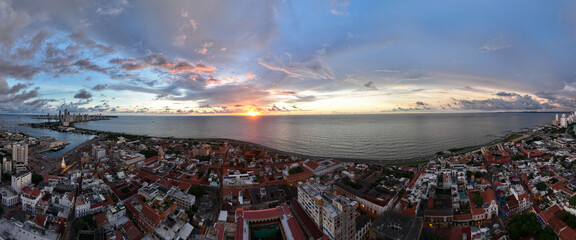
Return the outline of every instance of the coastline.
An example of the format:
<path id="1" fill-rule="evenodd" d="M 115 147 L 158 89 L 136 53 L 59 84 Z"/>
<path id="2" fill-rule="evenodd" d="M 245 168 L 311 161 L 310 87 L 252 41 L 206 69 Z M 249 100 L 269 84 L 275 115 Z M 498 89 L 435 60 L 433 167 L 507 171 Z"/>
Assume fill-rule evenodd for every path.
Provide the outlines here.
<path id="1" fill-rule="evenodd" d="M 35 128 L 43 128 L 66 133 L 93 135 L 99 135 L 103 134 L 108 135 L 120 135 L 139 138 L 154 138 L 180 140 L 209 141 L 226 141 L 237 144 L 253 146 L 261 148 L 271 153 L 296 157 L 304 159 L 332 159 L 343 162 L 362 163 L 368 164 L 389 165 L 416 165 L 424 163 L 439 157 L 445 157 L 463 154 L 465 153 L 479 150 L 482 146 L 490 146 L 502 142 L 508 137 L 514 134 L 524 133 L 534 128 L 527 129 L 517 132 L 510 132 L 505 136 L 497 138 L 487 143 L 471 146 L 465 146 L 458 148 L 458 151 L 453 152 L 449 150 L 440 151 L 443 153 L 441 154 L 432 154 L 410 158 L 386 160 L 382 159 L 365 159 L 338 157 L 317 156 L 288 152 L 252 142 L 234 139 L 224 138 L 187 138 L 165 137 L 160 137 L 145 135 L 106 131 L 81 128 L 74 127 L 74 130 L 66 131 L 58 128 L 56 124 L 52 123 L 23 123 L 19 125 Z M 446 151 L 450 152 L 449 155 Z"/>

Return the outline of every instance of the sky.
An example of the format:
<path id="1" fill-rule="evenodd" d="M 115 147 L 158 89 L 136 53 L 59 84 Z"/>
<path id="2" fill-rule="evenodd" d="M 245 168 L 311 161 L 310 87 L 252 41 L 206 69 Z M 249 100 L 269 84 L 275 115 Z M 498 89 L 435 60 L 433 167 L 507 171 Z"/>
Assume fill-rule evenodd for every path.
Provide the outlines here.
<path id="1" fill-rule="evenodd" d="M 512 111 L 574 111 L 576 105 L 576 1 L 494 0 L 397 1 L 385 0 L 363 1 L 289 1 L 93 0 L 0 0 L 0 113 L 53 113 L 65 109 L 77 113 L 176 115 L 239 114 L 254 111 L 264 114 L 358 114 L 424 112 Z"/>

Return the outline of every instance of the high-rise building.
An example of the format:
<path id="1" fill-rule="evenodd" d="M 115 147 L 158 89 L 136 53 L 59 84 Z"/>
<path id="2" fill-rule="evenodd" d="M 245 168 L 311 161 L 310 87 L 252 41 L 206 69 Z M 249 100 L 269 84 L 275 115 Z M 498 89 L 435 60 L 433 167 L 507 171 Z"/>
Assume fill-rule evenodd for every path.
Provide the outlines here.
<path id="1" fill-rule="evenodd" d="M 308 182 L 301 184 L 298 188 L 298 201 L 306 212 L 314 221 L 320 230 L 321 229 L 329 239 L 338 240 L 353 239 L 355 238 L 356 222 L 356 214 L 355 210 L 358 206 L 358 203 L 350 200 L 343 196 L 334 196 L 325 192 L 324 193 L 325 187 L 315 182 Z"/>
<path id="2" fill-rule="evenodd" d="M 13 143 L 12 148 L 12 159 L 15 163 L 17 165 L 21 165 L 28 166 L 28 144 L 24 143 Z"/>
<path id="3" fill-rule="evenodd" d="M 27 186 L 31 184 L 31 178 L 32 174 L 30 172 L 26 171 L 27 172 L 17 172 L 16 174 L 12 175 L 12 180 L 11 184 L 13 189 L 18 193 L 21 193 L 23 187 Z"/>
<path id="4" fill-rule="evenodd" d="M 567 127 L 568 123 L 567 122 L 566 114 L 564 112 L 561 117 L 560 124 L 560 126 L 564 128 Z"/>
<path id="5" fill-rule="evenodd" d="M 8 159 L 5 156 L 3 159 L 2 173 L 6 173 L 11 174 L 12 172 L 12 161 Z"/>

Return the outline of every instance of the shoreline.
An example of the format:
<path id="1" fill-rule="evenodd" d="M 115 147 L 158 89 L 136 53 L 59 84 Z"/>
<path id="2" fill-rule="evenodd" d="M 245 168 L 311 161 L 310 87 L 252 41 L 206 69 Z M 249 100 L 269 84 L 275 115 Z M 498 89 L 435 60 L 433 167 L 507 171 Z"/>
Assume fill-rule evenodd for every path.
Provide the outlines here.
<path id="1" fill-rule="evenodd" d="M 252 142 L 241 140 L 225 138 L 188 138 L 166 137 L 159 137 L 146 135 L 117 132 L 79 128 L 72 126 L 75 130 L 67 131 L 61 130 L 53 123 L 23 123 L 19 125 L 35 128 L 42 128 L 67 133 L 93 135 L 97 136 L 102 134 L 111 135 L 118 135 L 141 138 L 151 138 L 166 139 L 181 140 L 204 141 L 227 141 L 231 143 L 253 146 L 261 148 L 271 153 L 285 155 L 305 159 L 332 159 L 343 162 L 362 163 L 366 164 L 389 165 L 418 165 L 440 157 L 446 157 L 458 155 L 479 150 L 484 146 L 490 146 L 502 142 L 508 137 L 514 134 L 525 133 L 532 129 L 537 128 L 542 126 L 524 129 L 523 131 L 511 132 L 502 137 L 498 137 L 488 143 L 470 146 L 466 146 L 458 148 L 452 148 L 459 150 L 454 152 L 447 150 L 439 151 L 443 154 L 432 154 L 410 158 L 386 160 L 382 159 L 366 159 L 354 158 L 338 157 L 316 156 L 289 152 L 277 149 L 260 144 Z M 450 154 L 445 153 L 450 151 Z"/>

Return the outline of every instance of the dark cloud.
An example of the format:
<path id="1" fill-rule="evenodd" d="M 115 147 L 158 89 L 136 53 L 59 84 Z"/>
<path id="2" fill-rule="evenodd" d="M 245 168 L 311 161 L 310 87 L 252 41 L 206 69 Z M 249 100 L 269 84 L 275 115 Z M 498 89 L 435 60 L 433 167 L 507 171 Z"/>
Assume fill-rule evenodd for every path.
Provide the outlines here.
<path id="1" fill-rule="evenodd" d="M 38 87 L 31 89 L 32 84 L 23 84 L 19 83 L 13 86 L 9 86 L 5 78 L 0 76 L 0 110 L 3 111 L 22 111 L 22 112 L 39 109 L 45 106 L 48 102 L 53 101 L 48 99 L 38 99 L 39 93 L 39 89 Z"/>
<path id="2" fill-rule="evenodd" d="M 81 28 L 77 28 L 76 31 L 70 34 L 69 37 L 78 44 L 83 46 L 89 48 L 96 50 L 101 54 L 106 55 L 116 53 L 116 50 L 104 44 L 98 43 L 87 36 L 87 35 Z"/>
<path id="3" fill-rule="evenodd" d="M 83 60 L 79 60 L 73 63 L 74 66 L 77 66 L 83 69 L 98 72 L 105 74 L 107 74 L 107 73 L 106 69 L 94 64 L 90 61 L 87 59 L 81 59 Z"/>
<path id="4" fill-rule="evenodd" d="M 106 84 L 97 84 L 99 85 L 95 85 L 92 89 L 92 90 L 99 91 L 106 89 L 109 86 Z"/>
<path id="5" fill-rule="evenodd" d="M 370 81 L 366 83 L 362 86 L 364 87 L 359 90 L 361 91 L 369 91 L 378 90 L 378 89 L 373 82 L 374 81 Z"/>
<path id="6" fill-rule="evenodd" d="M 480 110 L 491 111 L 498 110 L 502 111 L 511 110 L 533 110 L 552 109 L 556 107 L 548 103 L 541 103 L 529 95 L 519 95 L 510 100 L 506 100 L 499 98 L 493 98 L 482 100 L 457 100 L 453 103 L 458 109 L 463 110 Z"/>
<path id="7" fill-rule="evenodd" d="M 0 77 L 11 77 L 16 79 L 25 80 L 32 80 L 40 71 L 40 69 L 36 67 L 25 65 L 20 65 L 12 62 L 0 60 Z"/>
<path id="8" fill-rule="evenodd" d="M 288 103 L 299 103 L 308 102 L 312 102 L 316 100 L 316 97 L 312 95 L 308 95 L 310 96 L 296 96 L 295 95 L 296 99 L 293 99 L 286 102 Z"/>
<path id="9" fill-rule="evenodd" d="M 520 95 L 516 93 L 506 92 L 499 92 L 495 94 L 496 96 L 505 97 L 519 96 Z"/>
<path id="10" fill-rule="evenodd" d="M 417 101 L 416 104 L 416 105 L 420 106 L 424 106 L 427 105 L 427 104 L 421 101 Z"/>
<path id="11" fill-rule="evenodd" d="M 85 90 L 86 89 L 82 89 L 78 91 L 74 96 L 74 98 L 81 99 L 87 99 L 92 98 L 92 94 Z"/>

